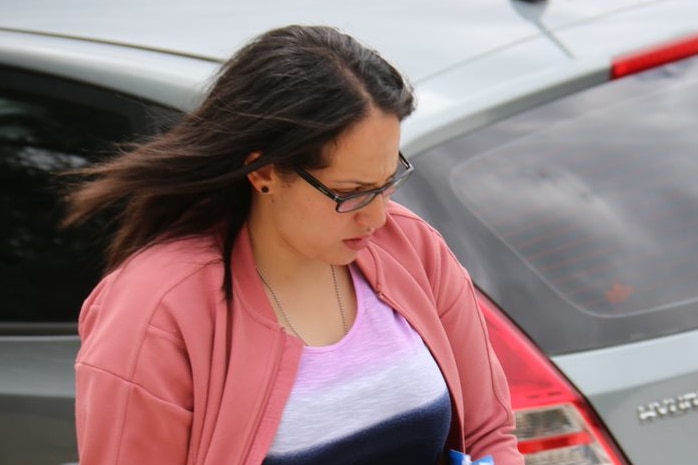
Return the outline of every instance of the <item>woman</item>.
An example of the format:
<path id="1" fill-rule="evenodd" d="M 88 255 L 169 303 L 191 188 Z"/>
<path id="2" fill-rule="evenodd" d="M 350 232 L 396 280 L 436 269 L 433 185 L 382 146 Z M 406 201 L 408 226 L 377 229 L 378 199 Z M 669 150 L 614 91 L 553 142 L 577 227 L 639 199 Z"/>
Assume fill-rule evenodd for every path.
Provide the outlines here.
<path id="1" fill-rule="evenodd" d="M 90 178 L 69 196 L 68 225 L 82 222 L 104 209 L 117 212 L 118 228 L 110 249 L 109 273 L 86 300 L 80 318 L 81 349 L 76 362 L 78 440 L 81 465 L 112 464 L 435 464 L 452 448 L 476 457 L 492 454 L 498 465 L 523 464 L 511 432 L 513 424 L 505 378 L 489 343 L 468 276 L 432 227 L 388 198 L 414 170 L 399 151 L 400 122 L 413 111 L 413 94 L 398 72 L 376 53 L 332 28 L 291 26 L 267 32 L 244 47 L 225 66 L 204 103 L 169 132 L 106 163 L 83 171 Z"/>

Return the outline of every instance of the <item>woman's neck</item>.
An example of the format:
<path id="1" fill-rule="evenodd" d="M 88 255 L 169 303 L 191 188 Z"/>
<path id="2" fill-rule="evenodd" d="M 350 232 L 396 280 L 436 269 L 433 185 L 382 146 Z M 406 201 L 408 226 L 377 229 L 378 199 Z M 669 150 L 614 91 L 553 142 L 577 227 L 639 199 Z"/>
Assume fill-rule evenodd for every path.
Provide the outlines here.
<path id="1" fill-rule="evenodd" d="M 281 237 L 275 233 L 276 229 L 270 225 L 266 225 L 259 216 L 251 215 L 248 221 L 247 226 L 252 250 L 256 266 L 271 280 L 280 284 L 296 283 L 307 280 L 312 281 L 327 274 L 330 263 L 306 257 L 299 253 Z"/>

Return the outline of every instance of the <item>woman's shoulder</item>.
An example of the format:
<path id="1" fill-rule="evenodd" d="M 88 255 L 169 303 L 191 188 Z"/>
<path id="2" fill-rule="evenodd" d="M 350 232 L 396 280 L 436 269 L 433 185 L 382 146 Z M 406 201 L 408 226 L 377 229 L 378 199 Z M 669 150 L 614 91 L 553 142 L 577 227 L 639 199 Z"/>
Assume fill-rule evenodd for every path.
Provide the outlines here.
<path id="1" fill-rule="evenodd" d="M 146 280 L 153 279 L 165 287 L 185 277 L 208 267 L 220 265 L 222 261 L 219 248 L 212 236 L 195 236 L 164 241 L 152 245 L 143 249 L 131 257 L 120 266 L 120 274 L 126 274 L 135 275 Z"/>
<path id="2" fill-rule="evenodd" d="M 153 308 L 168 295 L 186 293 L 199 289 L 202 294 L 221 287 L 223 272 L 221 257 L 213 239 L 208 237 L 192 237 L 165 241 L 146 247 L 130 257 L 117 268 L 104 277 L 85 302 L 85 306 L 101 305 L 105 302 L 137 303 L 141 310 L 147 312 L 148 307 Z"/>
<path id="3" fill-rule="evenodd" d="M 395 202 L 391 202 L 388 207 L 388 217 L 386 223 L 374 236 L 372 242 L 375 258 L 387 264 L 393 263 L 397 266 L 406 268 L 410 270 L 423 269 L 433 276 L 452 271 L 457 280 L 463 280 L 463 273 L 467 274 L 439 231 L 422 218 L 407 208 Z"/>
<path id="4" fill-rule="evenodd" d="M 405 206 L 401 204 L 394 201 L 390 201 L 387 208 L 390 217 L 399 221 L 407 221 L 411 222 L 415 221 L 419 223 L 427 224 L 423 219 L 411 210 Z"/>
<path id="5" fill-rule="evenodd" d="M 403 247 L 407 245 L 419 252 L 426 252 L 433 251 L 434 247 L 440 248 L 445 246 L 442 236 L 435 228 L 422 218 L 406 207 L 400 204 L 391 201 L 387 209 L 387 217 L 386 224 L 376 232 L 374 242 L 383 247 Z"/>
<path id="6" fill-rule="evenodd" d="M 218 253 L 210 240 L 199 238 L 168 241 L 147 247 L 132 256 L 104 278 L 86 300 L 80 313 L 79 332 L 82 342 L 78 362 L 99 368 L 127 380 L 135 379 L 145 372 L 140 368 L 148 366 L 149 360 L 167 360 L 171 364 L 184 357 L 186 335 L 197 332 L 203 336 L 198 343 L 205 344 L 213 321 L 212 313 L 221 299 L 222 270 Z M 145 374 L 142 379 L 148 379 L 149 374 Z"/>

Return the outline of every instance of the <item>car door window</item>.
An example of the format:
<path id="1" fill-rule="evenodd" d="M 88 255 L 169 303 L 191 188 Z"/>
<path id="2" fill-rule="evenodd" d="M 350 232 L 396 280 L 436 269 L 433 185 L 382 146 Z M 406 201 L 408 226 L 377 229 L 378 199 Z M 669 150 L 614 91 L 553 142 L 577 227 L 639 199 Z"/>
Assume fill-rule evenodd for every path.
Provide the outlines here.
<path id="1" fill-rule="evenodd" d="M 73 331 L 82 300 L 99 278 L 102 266 L 101 257 L 106 238 L 100 233 L 99 220 L 92 227 L 73 231 L 61 231 L 56 227 L 62 216 L 60 171 L 84 166 L 113 151 L 116 143 L 130 141 L 157 131 L 166 117 L 172 117 L 173 113 L 115 93 L 74 82 L 0 67 L 0 332 L 33 332 L 32 328 L 63 327 L 57 323 L 70 323 L 67 331 Z"/>

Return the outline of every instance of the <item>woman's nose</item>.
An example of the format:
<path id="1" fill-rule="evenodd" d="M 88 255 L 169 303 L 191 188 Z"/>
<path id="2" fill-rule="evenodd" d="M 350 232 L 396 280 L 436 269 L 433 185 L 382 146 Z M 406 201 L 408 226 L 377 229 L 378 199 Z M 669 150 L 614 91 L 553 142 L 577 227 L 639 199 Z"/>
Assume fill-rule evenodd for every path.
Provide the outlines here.
<path id="1" fill-rule="evenodd" d="M 357 216 L 356 218 L 358 223 L 362 226 L 372 231 L 378 229 L 384 225 L 387 219 L 386 208 L 390 198 L 379 195 L 364 207 L 360 209 L 356 212 Z"/>

